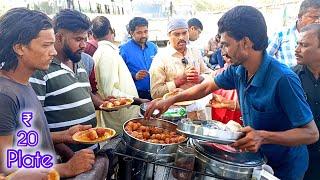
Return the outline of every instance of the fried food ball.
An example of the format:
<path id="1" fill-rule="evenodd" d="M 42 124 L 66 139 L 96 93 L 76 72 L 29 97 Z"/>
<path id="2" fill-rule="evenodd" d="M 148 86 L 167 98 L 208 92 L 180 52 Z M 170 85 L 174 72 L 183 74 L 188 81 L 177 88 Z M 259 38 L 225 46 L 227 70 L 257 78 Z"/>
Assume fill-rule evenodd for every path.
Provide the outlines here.
<path id="1" fill-rule="evenodd" d="M 119 99 L 120 105 L 124 105 L 127 104 L 127 99 L 125 98 L 121 98 Z"/>
<path id="2" fill-rule="evenodd" d="M 139 128 L 142 132 L 145 132 L 147 130 L 146 126 L 141 125 Z"/>
<path id="3" fill-rule="evenodd" d="M 128 133 L 131 132 L 132 132 L 132 126 L 127 125 L 126 124 L 125 129 Z"/>
<path id="4" fill-rule="evenodd" d="M 132 136 L 136 138 L 139 134 L 137 131 L 132 131 Z"/>
<path id="5" fill-rule="evenodd" d="M 155 138 L 158 140 L 161 140 L 161 134 L 156 134 Z"/>
<path id="6" fill-rule="evenodd" d="M 52 171 L 51 169 L 47 175 L 48 180 L 60 180 L 60 176 L 58 172 L 56 170 L 52 169 Z"/>
<path id="7" fill-rule="evenodd" d="M 97 128 L 96 130 L 98 137 L 100 137 L 104 136 L 107 131 L 106 129 L 102 128 Z"/>
<path id="8" fill-rule="evenodd" d="M 103 107 L 109 108 L 113 108 L 114 107 L 113 103 L 109 101 L 105 101 L 103 104 Z"/>
<path id="9" fill-rule="evenodd" d="M 98 138 L 97 132 L 93 129 L 89 129 L 87 135 L 87 136 L 90 140 L 94 140 Z"/>
<path id="10" fill-rule="evenodd" d="M 184 142 L 186 139 L 184 136 L 179 136 L 178 139 L 178 143 Z"/>
<path id="11" fill-rule="evenodd" d="M 144 139 L 149 139 L 150 137 L 150 133 L 148 132 L 143 132 L 143 134 L 142 134 Z"/>
<path id="12" fill-rule="evenodd" d="M 150 142 L 155 143 L 159 143 L 159 140 L 155 139 L 151 139 L 153 140 Z"/>
<path id="13" fill-rule="evenodd" d="M 135 137 L 138 139 L 143 140 L 144 138 L 142 134 L 139 134 Z"/>
<path id="14" fill-rule="evenodd" d="M 170 134 L 169 132 L 170 136 L 175 136 L 176 134 L 176 132 L 170 132 Z"/>
<path id="15" fill-rule="evenodd" d="M 126 126 L 130 126 L 133 127 L 131 126 L 135 123 L 131 121 L 129 122 L 128 122 Z"/>
<path id="16" fill-rule="evenodd" d="M 132 126 L 132 130 L 135 131 L 139 128 L 139 125 L 137 123 L 133 123 Z"/>
<path id="17" fill-rule="evenodd" d="M 121 104 L 119 100 L 116 100 L 113 102 L 114 106 L 120 106 Z"/>
<path id="18" fill-rule="evenodd" d="M 151 139 L 156 139 L 156 134 L 152 134 L 150 138 Z"/>
<path id="19" fill-rule="evenodd" d="M 166 139 L 166 135 L 162 133 L 163 134 L 159 134 L 161 135 L 160 140 L 165 140 Z"/>
<path id="20" fill-rule="evenodd" d="M 138 129 L 142 124 L 138 122 L 137 122 L 135 123 L 138 125 Z"/>
<path id="21" fill-rule="evenodd" d="M 173 143 L 178 143 L 178 139 L 175 137 L 174 137 L 170 139 L 170 142 Z"/>

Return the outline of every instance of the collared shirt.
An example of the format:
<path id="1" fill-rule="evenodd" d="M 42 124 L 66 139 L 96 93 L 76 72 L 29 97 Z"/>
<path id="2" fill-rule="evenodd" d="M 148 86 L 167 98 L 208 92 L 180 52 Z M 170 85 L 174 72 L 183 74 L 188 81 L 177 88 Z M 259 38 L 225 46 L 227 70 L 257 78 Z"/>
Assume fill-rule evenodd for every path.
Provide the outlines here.
<path id="1" fill-rule="evenodd" d="M 271 40 L 269 44 L 267 49 L 267 53 L 272 56 L 273 56 L 282 63 L 287 65 L 291 67 L 297 64 L 295 54 L 295 50 L 297 45 L 298 37 L 299 32 L 297 31 L 296 24 L 295 25 L 288 29 L 279 32 L 275 34 L 275 35 Z"/>
<path id="2" fill-rule="evenodd" d="M 320 77 L 319 79 L 315 79 L 314 75 L 312 73 L 305 65 L 298 65 L 293 68 L 294 72 L 298 75 L 301 81 L 303 89 L 304 89 L 305 96 L 308 103 L 309 104 L 314 117 L 314 119 L 317 125 L 318 129 L 320 129 Z M 316 143 L 308 146 L 309 148 L 318 151 L 320 154 L 320 140 Z"/>
<path id="3" fill-rule="evenodd" d="M 286 66 L 280 63 L 266 53 L 264 53 L 263 59 L 259 68 L 249 84 L 247 82 L 246 69 L 242 66 L 231 66 L 221 74 L 215 77 L 214 81 L 220 88 L 227 89 L 237 89 L 244 125 L 252 127 L 257 130 L 263 130 L 277 132 L 284 131 L 306 125 L 313 120 L 312 112 L 305 99 L 300 81 L 297 75 Z M 268 163 L 273 169 L 277 177 L 281 179 L 294 179 L 297 177 L 302 177 L 308 166 L 308 153 L 305 145 L 290 147 L 280 145 L 266 144 L 260 148 L 268 159 Z"/>
<path id="4" fill-rule="evenodd" d="M 151 83 L 151 94 L 153 99 L 163 97 L 163 95 L 177 88 L 174 82 L 174 78 L 184 74 L 187 67 L 188 66 L 182 63 L 182 59 L 185 57 L 190 65 L 194 66 L 196 70 L 202 74 L 208 74 L 212 71 L 207 67 L 202 58 L 198 50 L 187 47 L 186 55 L 183 56 L 178 52 L 169 44 L 164 51 L 156 55 L 150 69 Z M 186 84 L 186 88 L 188 85 L 190 88 L 190 84 Z"/>
<path id="5" fill-rule="evenodd" d="M 36 71 L 29 80 L 41 103 L 45 112 L 50 130 L 54 132 L 65 130 L 72 126 L 79 124 L 90 124 L 95 128 L 97 121 L 94 106 L 90 94 L 91 89 L 90 86 L 87 73 L 81 61 L 76 64 L 75 72 L 67 66 L 56 59 L 51 62 L 49 69 L 45 71 Z M 98 144 L 87 146 L 89 145 L 75 145 L 71 144 L 70 147 L 75 151 L 89 147 L 93 149 L 97 148 Z"/>
<path id="6" fill-rule="evenodd" d="M 154 43 L 150 42 L 146 42 L 145 48 L 144 49 L 132 39 L 120 46 L 120 54 L 125 62 L 133 78 L 134 78 L 137 72 L 141 70 L 145 70 L 149 71 L 152 62 L 154 57 L 157 53 L 158 49 L 156 45 Z M 137 89 L 139 91 L 150 91 L 150 76 L 148 76 L 143 79 L 134 81 Z"/>
<path id="7" fill-rule="evenodd" d="M 93 57 L 95 64 L 96 75 L 98 87 L 98 92 L 104 99 L 108 96 L 123 97 L 128 97 L 132 98 L 135 97 L 139 97 L 134 83 L 130 73 L 125 63 L 122 58 L 119 54 L 119 49 L 110 42 L 108 41 L 98 41 L 99 46 Z M 106 127 L 109 127 L 115 129 L 117 133 L 121 133 L 123 123 L 129 119 L 133 118 L 138 116 L 139 107 L 135 107 L 131 106 L 130 108 L 124 108 L 117 111 L 111 112 L 98 111 L 100 117 L 103 117 L 104 122 Z"/>
<path id="8" fill-rule="evenodd" d="M 86 42 L 86 47 L 84 51 L 86 53 L 90 55 L 90 56 L 94 56 L 93 55 L 97 49 L 98 47 L 98 42 L 95 40 L 93 39 Z"/>

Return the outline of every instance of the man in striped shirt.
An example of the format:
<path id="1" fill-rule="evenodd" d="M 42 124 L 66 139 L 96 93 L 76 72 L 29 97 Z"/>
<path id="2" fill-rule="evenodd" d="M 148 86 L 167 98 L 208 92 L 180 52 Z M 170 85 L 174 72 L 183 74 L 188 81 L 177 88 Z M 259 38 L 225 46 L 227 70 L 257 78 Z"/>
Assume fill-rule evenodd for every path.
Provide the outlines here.
<path id="1" fill-rule="evenodd" d="M 271 38 L 267 49 L 266 50 L 269 55 L 273 56 L 282 63 L 290 67 L 297 65 L 295 54 L 295 49 L 297 45 L 298 40 L 298 36 L 301 29 L 307 25 L 314 23 L 320 23 L 320 0 L 305 0 L 301 3 L 298 15 L 298 19 L 293 26 L 288 29 L 283 30 L 277 33 Z"/>
<path id="2" fill-rule="evenodd" d="M 89 124 L 95 127 L 97 122 L 96 119 L 94 104 L 102 104 L 102 99 L 99 103 L 95 98 L 91 98 L 92 96 L 88 75 L 81 60 L 81 54 L 84 50 L 87 36 L 87 32 L 91 24 L 89 18 L 85 15 L 77 11 L 69 10 L 61 10 L 53 19 L 54 30 L 56 39 L 55 48 L 57 51 L 57 55 L 52 61 L 48 70 L 44 71 L 36 71 L 29 80 L 38 97 L 42 104 L 48 121 L 49 127 L 52 132 L 64 130 L 76 124 Z M 90 145 L 76 144 L 78 145 L 67 144 L 74 152 L 84 148 L 89 148 L 95 150 L 98 148 L 98 144 Z"/>

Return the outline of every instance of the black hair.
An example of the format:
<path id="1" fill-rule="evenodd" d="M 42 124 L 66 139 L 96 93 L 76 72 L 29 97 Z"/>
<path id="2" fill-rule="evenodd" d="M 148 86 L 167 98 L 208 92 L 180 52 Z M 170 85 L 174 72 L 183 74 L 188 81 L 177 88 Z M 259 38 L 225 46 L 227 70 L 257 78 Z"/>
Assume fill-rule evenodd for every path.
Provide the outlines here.
<path id="1" fill-rule="evenodd" d="M 265 50 L 268 45 L 267 28 L 265 20 L 261 12 L 255 8 L 250 6 L 237 6 L 228 11 L 222 16 L 218 22 L 218 33 L 221 34 L 225 32 L 234 39 L 238 41 L 244 38 L 244 37 L 248 37 L 254 44 L 253 49 L 258 51 L 259 50 Z"/>
<path id="2" fill-rule="evenodd" d="M 64 29 L 72 32 L 87 31 L 90 29 L 91 25 L 90 19 L 84 14 L 78 11 L 74 10 L 66 9 L 62 9 L 64 10 L 60 10 L 54 17 L 53 20 L 54 30 L 56 34 L 60 29 Z"/>
<path id="3" fill-rule="evenodd" d="M 109 19 L 103 16 L 98 16 L 92 20 L 92 28 L 93 36 L 94 34 L 95 38 L 99 38 L 98 39 L 103 37 L 107 35 L 107 33 L 108 35 L 111 28 L 111 25 L 109 20 L 107 20 Z"/>
<path id="4" fill-rule="evenodd" d="M 320 8 L 320 0 L 305 0 L 301 3 L 298 15 L 299 18 L 307 12 L 309 8 L 313 8 L 318 9 Z"/>
<path id="5" fill-rule="evenodd" d="M 43 30 L 52 29 L 52 23 L 50 18 L 45 14 L 41 12 L 27 9 L 25 8 L 13 8 L 0 17 L 0 69 L 7 71 L 16 69 L 18 65 L 18 55 L 14 52 L 13 47 L 17 44 L 28 45 L 32 40 L 37 38 L 40 31 Z"/>
<path id="6" fill-rule="evenodd" d="M 190 18 L 192 19 L 188 20 L 187 24 L 188 22 L 188 26 L 189 28 L 193 26 L 201 29 L 202 30 L 203 30 L 203 26 L 200 20 L 196 18 Z"/>
<path id="7" fill-rule="evenodd" d="M 308 25 L 307 25 L 301 29 L 301 32 L 314 31 L 315 31 L 316 34 L 318 39 L 319 45 L 320 48 L 320 24 L 310 24 Z"/>
<path id="8" fill-rule="evenodd" d="M 133 32 L 137 26 L 147 26 L 148 28 L 148 22 L 145 18 L 141 17 L 134 17 L 131 21 L 130 19 L 129 26 L 129 30 Z"/>
<path id="9" fill-rule="evenodd" d="M 215 39 L 214 37 L 215 42 L 219 43 L 221 38 L 221 35 L 220 34 L 216 34 Z"/>

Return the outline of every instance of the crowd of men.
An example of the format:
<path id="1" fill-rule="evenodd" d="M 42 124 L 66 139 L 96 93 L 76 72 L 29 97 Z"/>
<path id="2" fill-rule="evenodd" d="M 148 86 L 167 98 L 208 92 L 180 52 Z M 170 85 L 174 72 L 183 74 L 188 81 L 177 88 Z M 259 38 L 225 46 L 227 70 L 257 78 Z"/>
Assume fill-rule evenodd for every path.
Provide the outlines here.
<path id="1" fill-rule="evenodd" d="M 161 52 L 153 42 L 148 41 L 148 20 L 142 17 L 133 17 L 128 24 L 129 39 L 118 47 L 114 42 L 115 32 L 108 18 L 104 16 L 98 16 L 91 20 L 81 12 L 69 9 L 61 10 L 51 19 L 44 13 L 23 8 L 13 8 L 0 17 L 0 174 L 10 174 L 13 169 L 6 169 L 4 156 L 7 148 L 16 147 L 16 132 L 23 127 L 21 120 L 22 112 L 33 111 L 33 126 L 40 134 L 40 142 L 36 149 L 25 148 L 29 153 L 39 149 L 55 155 L 56 161 L 54 168 L 62 177 L 72 177 L 91 170 L 95 162 L 95 153 L 100 149 L 99 144 L 90 145 L 78 144 L 72 140 L 72 135 L 79 131 L 98 126 L 114 128 L 121 135 L 123 123 L 129 119 L 139 116 L 139 104 L 151 101 L 144 118 L 148 119 L 156 108 L 162 113 L 177 101 L 196 100 L 194 104 L 186 107 L 189 119 L 207 119 L 205 108 L 210 98 L 213 108 L 227 108 L 226 116 L 237 110 L 239 120 L 245 126 L 242 131 L 247 135 L 231 145 L 241 150 L 253 152 L 262 151 L 266 156 L 277 177 L 281 179 L 315 179 L 320 177 L 320 145 L 319 141 L 320 111 L 320 24 L 320 0 L 304 0 L 301 4 L 297 20 L 292 28 L 280 32 L 268 39 L 265 19 L 259 10 L 250 6 L 238 6 L 225 13 L 218 22 L 218 34 L 210 40 L 204 54 L 193 44 L 199 37 L 203 29 L 201 21 L 195 17 L 189 20 L 173 18 L 167 25 L 168 44 Z M 99 106 L 112 97 L 128 97 L 134 99 L 133 106 L 115 111 L 100 110 Z M 28 173 L 21 170 L 16 173 L 16 177 L 37 179 L 47 175 L 43 171 Z M 161 100 L 165 93 L 180 91 L 178 95 L 165 100 Z M 223 96 L 228 93 L 217 94 L 218 89 L 232 90 L 232 97 Z M 211 68 L 204 62 L 204 56 L 210 59 Z"/>

